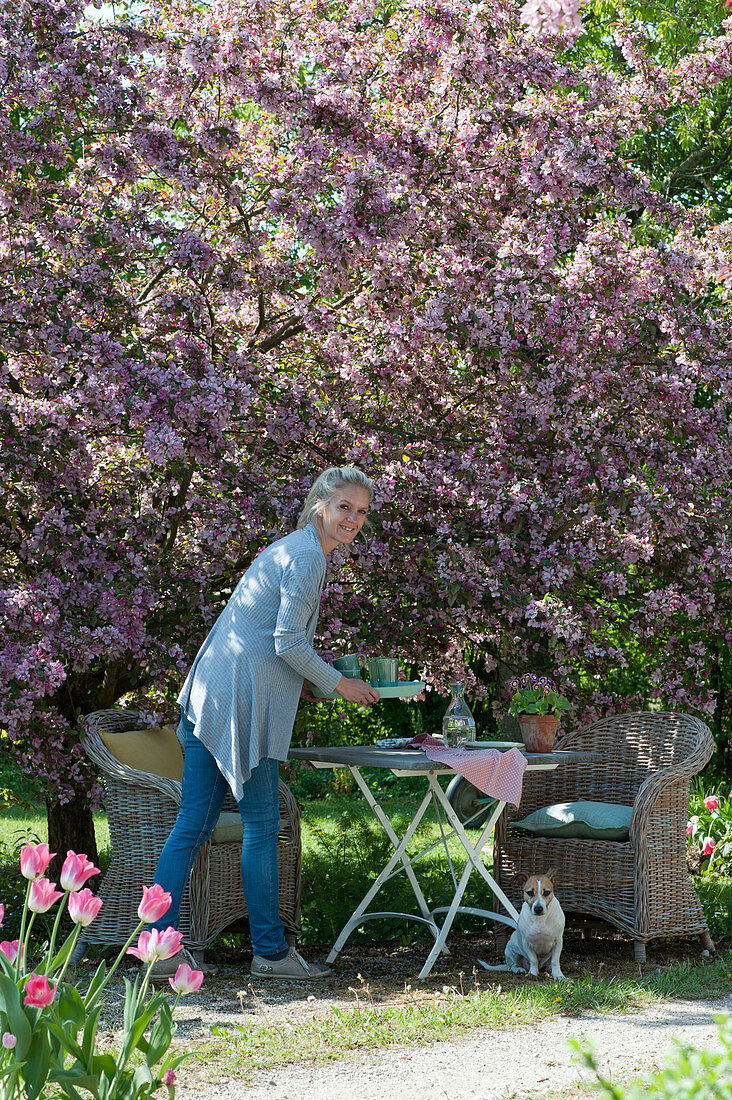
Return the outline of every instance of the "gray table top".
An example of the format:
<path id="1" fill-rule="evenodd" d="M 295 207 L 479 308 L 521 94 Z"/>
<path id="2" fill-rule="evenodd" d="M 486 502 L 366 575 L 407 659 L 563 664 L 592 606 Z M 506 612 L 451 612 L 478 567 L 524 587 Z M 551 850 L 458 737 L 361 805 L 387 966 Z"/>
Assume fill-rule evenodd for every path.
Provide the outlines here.
<path id="1" fill-rule="evenodd" d="M 372 767 L 426 773 L 450 770 L 447 765 L 429 759 L 421 749 L 385 749 L 374 746 L 333 746 L 301 748 L 291 746 L 287 759 L 317 763 L 359 767 Z M 553 766 L 560 767 L 564 765 L 602 762 L 603 753 L 591 751 L 556 751 L 549 753 L 527 753 L 520 750 L 525 755 L 529 766 Z"/>

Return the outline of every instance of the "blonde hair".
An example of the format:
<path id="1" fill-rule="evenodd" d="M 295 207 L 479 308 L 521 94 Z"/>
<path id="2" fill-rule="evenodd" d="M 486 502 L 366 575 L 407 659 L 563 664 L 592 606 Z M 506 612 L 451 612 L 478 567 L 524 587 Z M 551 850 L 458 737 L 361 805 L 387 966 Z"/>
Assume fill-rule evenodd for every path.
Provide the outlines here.
<path id="1" fill-rule="evenodd" d="M 370 501 L 374 494 L 374 481 L 354 465 L 343 467 L 331 467 L 322 472 L 316 479 L 309 491 L 297 522 L 297 528 L 301 529 L 312 523 L 318 528 L 321 512 L 339 489 L 347 485 L 354 485 L 367 490 Z M 368 529 L 367 520 L 363 527 Z"/>

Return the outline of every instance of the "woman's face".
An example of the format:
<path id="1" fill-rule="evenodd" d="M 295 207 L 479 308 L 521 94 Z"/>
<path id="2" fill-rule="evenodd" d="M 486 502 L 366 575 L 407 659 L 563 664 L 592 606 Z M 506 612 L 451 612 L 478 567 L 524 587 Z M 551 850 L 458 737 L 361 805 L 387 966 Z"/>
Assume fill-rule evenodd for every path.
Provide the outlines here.
<path id="1" fill-rule="evenodd" d="M 319 512 L 321 545 L 325 554 L 337 546 L 350 544 L 361 529 L 368 513 L 370 502 L 370 494 L 364 487 L 350 484 L 346 484 L 337 490 L 331 499 Z"/>

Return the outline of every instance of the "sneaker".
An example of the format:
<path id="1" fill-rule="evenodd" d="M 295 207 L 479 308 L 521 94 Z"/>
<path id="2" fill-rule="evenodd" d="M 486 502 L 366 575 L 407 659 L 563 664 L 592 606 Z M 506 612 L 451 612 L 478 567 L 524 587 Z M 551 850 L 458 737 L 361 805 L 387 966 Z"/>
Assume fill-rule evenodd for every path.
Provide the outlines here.
<path id="1" fill-rule="evenodd" d="M 151 984 L 166 984 L 169 978 L 174 977 L 180 965 L 186 962 L 193 970 L 199 970 L 206 974 L 215 974 L 218 968 L 214 965 L 207 964 L 201 959 L 197 959 L 191 952 L 184 948 L 170 958 L 156 960 L 151 971 Z"/>
<path id="2" fill-rule="evenodd" d="M 250 974 L 254 977 L 277 980 L 293 980 L 298 981 L 319 980 L 330 974 L 330 967 L 325 965 L 306 962 L 294 947 L 290 947 L 287 955 L 279 960 L 270 960 L 257 955 L 253 956 Z"/>

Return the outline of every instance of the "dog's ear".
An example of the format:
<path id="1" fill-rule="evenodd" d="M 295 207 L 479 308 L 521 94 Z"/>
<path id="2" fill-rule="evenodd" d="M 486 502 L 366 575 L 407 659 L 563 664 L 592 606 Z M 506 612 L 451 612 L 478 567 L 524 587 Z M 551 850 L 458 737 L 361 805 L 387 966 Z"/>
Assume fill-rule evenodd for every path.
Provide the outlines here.
<path id="1" fill-rule="evenodd" d="M 554 884 L 556 874 L 556 870 L 554 868 L 550 868 L 546 873 L 546 877 L 550 879 Z"/>
<path id="2" fill-rule="evenodd" d="M 514 881 L 517 885 L 522 886 L 527 880 L 529 876 L 523 872 L 517 872 L 514 877 Z"/>

